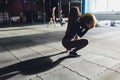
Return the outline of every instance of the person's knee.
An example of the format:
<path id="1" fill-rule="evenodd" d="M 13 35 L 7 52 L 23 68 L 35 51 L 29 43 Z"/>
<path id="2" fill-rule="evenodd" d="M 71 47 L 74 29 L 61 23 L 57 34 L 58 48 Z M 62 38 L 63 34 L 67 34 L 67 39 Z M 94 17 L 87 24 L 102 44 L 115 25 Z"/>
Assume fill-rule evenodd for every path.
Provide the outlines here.
<path id="1" fill-rule="evenodd" d="M 85 39 L 85 44 L 88 44 L 89 43 L 87 39 Z"/>
<path id="2" fill-rule="evenodd" d="M 87 45 L 89 42 L 87 39 L 81 39 L 84 44 Z"/>

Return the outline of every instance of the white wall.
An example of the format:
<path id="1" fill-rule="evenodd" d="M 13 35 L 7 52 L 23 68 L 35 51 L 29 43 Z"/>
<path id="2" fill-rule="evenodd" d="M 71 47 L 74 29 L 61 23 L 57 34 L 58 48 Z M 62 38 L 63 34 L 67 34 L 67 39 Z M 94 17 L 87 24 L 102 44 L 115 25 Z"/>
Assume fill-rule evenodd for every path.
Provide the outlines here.
<path id="1" fill-rule="evenodd" d="M 120 12 L 103 12 L 99 13 L 94 13 L 96 17 L 97 20 L 120 20 Z"/>

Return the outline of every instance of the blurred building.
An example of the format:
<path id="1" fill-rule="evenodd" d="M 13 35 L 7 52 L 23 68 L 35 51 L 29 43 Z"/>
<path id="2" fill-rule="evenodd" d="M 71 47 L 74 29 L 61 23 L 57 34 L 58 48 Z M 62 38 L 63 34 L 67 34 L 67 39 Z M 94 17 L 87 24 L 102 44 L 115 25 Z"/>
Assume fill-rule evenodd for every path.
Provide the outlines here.
<path id="1" fill-rule="evenodd" d="M 0 0 L 0 23 L 4 24 L 8 24 L 10 25 L 15 24 L 30 23 L 45 23 L 47 22 L 49 18 L 49 14 L 52 6 L 55 5 L 57 7 L 56 12 L 56 16 L 59 17 L 60 11 L 62 8 L 62 15 L 63 13 L 64 17 L 68 17 L 69 12 L 70 8 L 70 7 L 74 6 L 78 6 L 80 9 L 81 11 L 81 0 Z"/>

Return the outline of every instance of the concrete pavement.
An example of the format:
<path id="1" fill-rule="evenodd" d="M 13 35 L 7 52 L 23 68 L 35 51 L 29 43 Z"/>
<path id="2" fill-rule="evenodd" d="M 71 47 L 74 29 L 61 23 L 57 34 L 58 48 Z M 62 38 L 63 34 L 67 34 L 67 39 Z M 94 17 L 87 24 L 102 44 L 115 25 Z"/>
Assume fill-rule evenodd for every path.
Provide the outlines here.
<path id="1" fill-rule="evenodd" d="M 92 29 L 83 37 L 89 40 L 89 44 L 78 52 L 81 56 L 80 57 L 72 58 L 68 56 L 68 53 L 65 53 L 65 50 L 61 44 L 61 40 L 64 35 L 66 29 L 66 25 L 62 26 L 58 25 L 55 27 L 47 27 L 47 25 L 36 25 L 32 26 L 21 27 L 1 28 L 0 31 L 0 80 L 120 80 L 120 48 L 119 50 L 120 44 L 120 27 L 115 27 L 103 26 Z"/>

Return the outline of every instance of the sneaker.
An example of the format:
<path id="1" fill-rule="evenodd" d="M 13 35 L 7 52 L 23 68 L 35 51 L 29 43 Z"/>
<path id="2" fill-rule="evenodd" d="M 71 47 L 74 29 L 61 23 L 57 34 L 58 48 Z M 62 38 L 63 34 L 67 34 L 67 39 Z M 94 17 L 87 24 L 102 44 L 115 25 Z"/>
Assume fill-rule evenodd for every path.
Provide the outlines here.
<path id="1" fill-rule="evenodd" d="M 79 55 L 75 52 L 71 52 L 70 51 L 69 56 L 74 57 L 78 57 L 82 55 Z"/>

